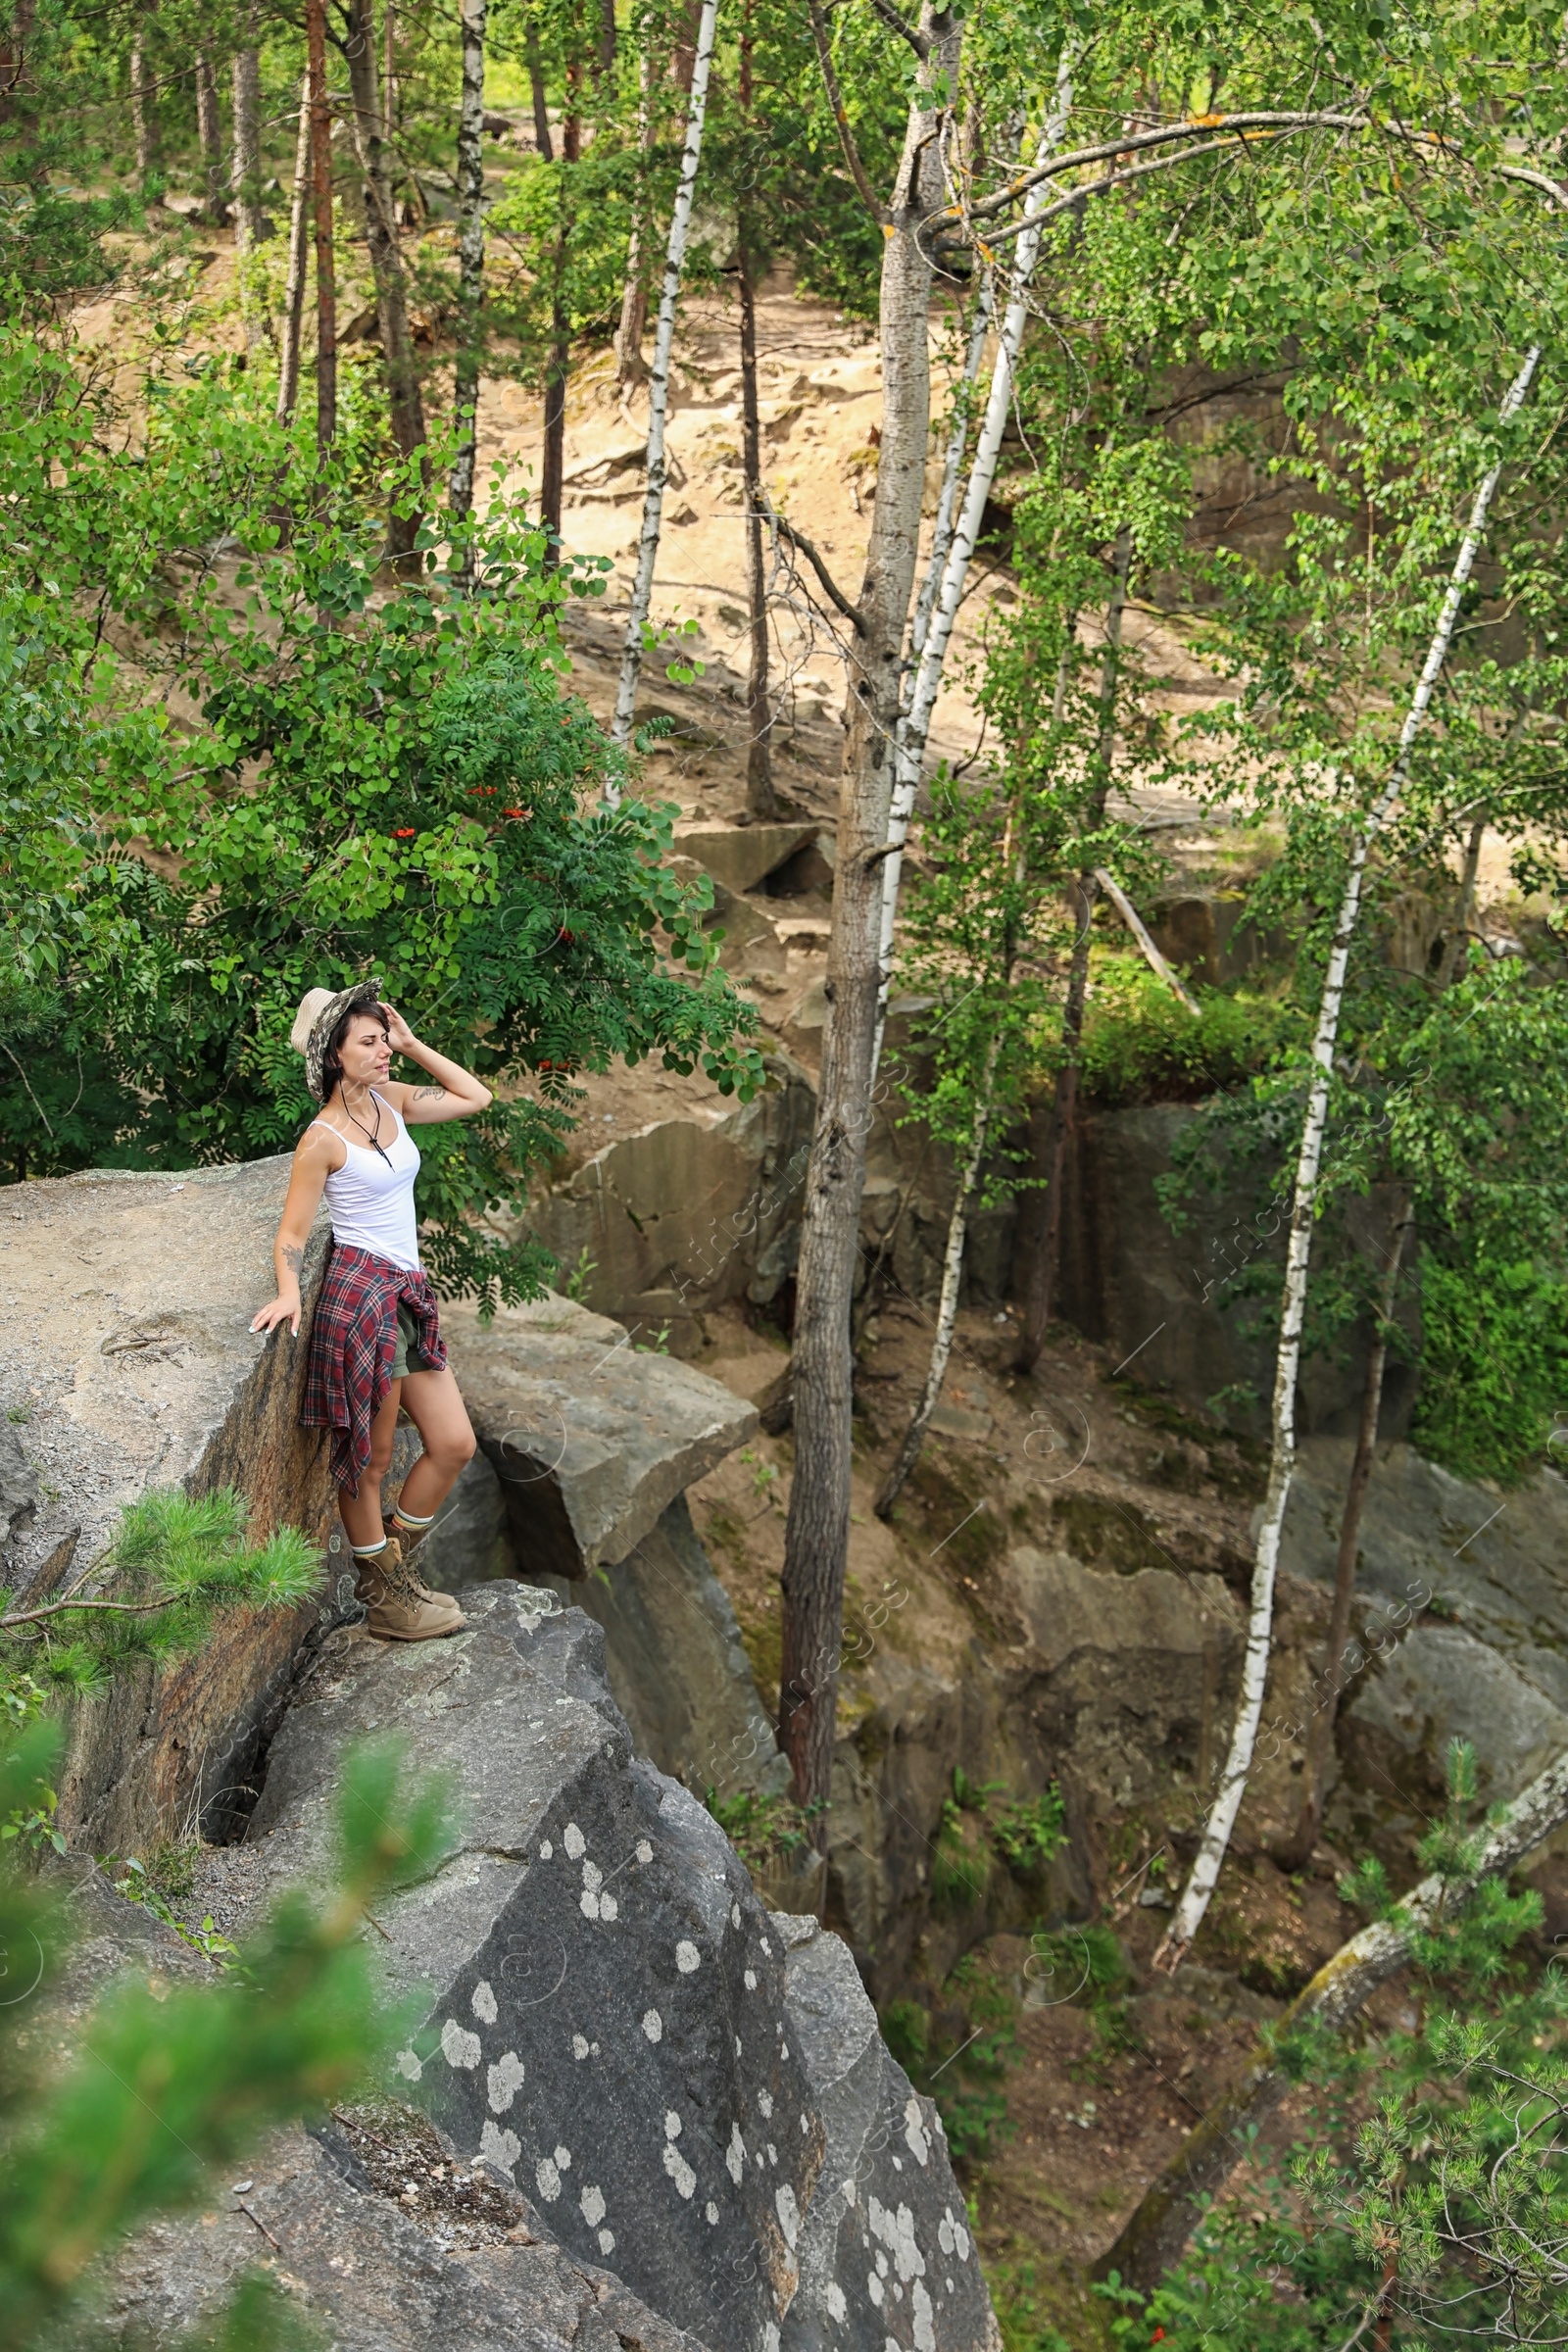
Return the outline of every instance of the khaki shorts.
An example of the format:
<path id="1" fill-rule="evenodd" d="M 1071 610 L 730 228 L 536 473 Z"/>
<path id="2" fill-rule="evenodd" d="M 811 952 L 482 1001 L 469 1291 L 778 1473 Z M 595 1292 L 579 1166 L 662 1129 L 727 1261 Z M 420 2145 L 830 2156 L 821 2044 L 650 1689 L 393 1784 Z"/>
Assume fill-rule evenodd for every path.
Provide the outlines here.
<path id="1" fill-rule="evenodd" d="M 397 1310 L 397 1338 L 391 1372 L 392 1379 L 400 1380 L 410 1373 L 437 1369 L 420 1352 L 415 1344 L 418 1327 L 417 1320 L 411 1310 L 399 1303 Z"/>

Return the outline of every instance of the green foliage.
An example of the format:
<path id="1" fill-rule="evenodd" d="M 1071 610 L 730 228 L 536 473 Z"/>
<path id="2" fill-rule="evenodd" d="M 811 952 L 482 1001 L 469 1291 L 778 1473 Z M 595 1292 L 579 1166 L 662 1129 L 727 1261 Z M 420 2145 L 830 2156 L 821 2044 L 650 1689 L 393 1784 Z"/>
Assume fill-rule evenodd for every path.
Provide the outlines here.
<path id="1" fill-rule="evenodd" d="M 992 1971 L 979 1954 L 968 1954 L 953 1970 L 936 2012 L 910 1997 L 891 2003 L 881 2018 L 884 2036 L 916 2086 L 936 2099 L 952 2155 L 960 2165 L 980 2165 L 1011 2134 L 1003 2081 L 1017 2051 L 1017 1997 L 1010 1984 Z"/>
<path id="2" fill-rule="evenodd" d="M 788 1795 L 740 1789 L 723 1796 L 710 1787 L 704 1801 L 750 1871 L 762 1871 L 776 1862 L 800 1856 L 812 1842 L 812 1824 L 820 1807 L 802 1808 Z"/>
<path id="3" fill-rule="evenodd" d="M 467 533 L 477 592 L 456 597 L 433 575 L 378 585 L 380 528 L 364 508 L 370 444 L 347 424 L 325 482 L 314 485 L 315 452 L 271 423 L 262 389 L 221 369 L 147 382 L 149 464 L 126 458 L 105 398 L 84 398 L 70 368 L 16 327 L 0 333 L 0 391 L 23 421 L 0 456 L 9 541 L 0 580 L 0 767 L 7 808 L 0 1042 L 14 1174 L 83 1164 L 179 1166 L 287 1148 L 313 1111 L 286 1033 L 304 991 L 374 972 L 425 1041 L 479 1069 L 497 1098 L 483 1118 L 431 1130 L 418 1191 L 429 1264 L 443 1288 L 494 1299 L 532 1295 L 546 1264 L 537 1247 L 478 1221 L 521 1206 L 530 1173 L 570 1129 L 576 1072 L 650 1055 L 746 1096 L 761 1081 L 751 1025 L 701 927 L 711 888 L 678 882 L 668 867 L 674 810 L 629 794 L 613 811 L 593 800 L 615 756 L 582 706 L 561 691 L 560 600 L 603 586 L 599 567 L 543 569 L 543 542 L 514 505 L 496 501 Z M 104 648 L 108 620 L 144 629 L 162 692 L 199 703 L 207 731 L 185 739 Z M 218 538 L 241 549 L 228 581 L 191 553 Z M 317 510 L 311 530 L 280 531 L 289 505 Z"/>
<path id="4" fill-rule="evenodd" d="M 1304 1024 L 1301 1008 L 1292 998 L 1237 989 L 1233 994 L 1201 988 L 1196 1019 L 1140 957 L 1121 950 L 1101 950 L 1092 958 L 1091 1003 L 1086 1016 L 1081 1060 L 1084 1093 L 1106 1106 L 1200 1098 L 1235 1086 L 1275 1063 L 1286 1048 L 1301 1042 Z"/>
<path id="5" fill-rule="evenodd" d="M 17 2001 L 0 2013 L 0 2090 L 5 2122 L 0 2169 L 0 2347 L 29 2347 L 45 2339 L 81 2304 L 88 2268 L 100 2252 L 152 2214 L 184 2209 L 208 2193 L 208 2166 L 234 2161 L 273 2124 L 350 2097 L 412 2027 L 417 2004 L 399 2010 L 380 2001 L 363 1935 L 366 1915 L 386 1891 L 429 1874 L 449 1847 L 440 1792 L 403 1793 L 398 1757 L 385 1745 L 359 1750 L 348 1759 L 338 1808 L 335 1892 L 323 1903 L 302 1893 L 287 1894 L 218 1984 L 150 1992 L 138 1980 L 114 1987 L 73 2034 L 74 2052 L 61 2068 L 51 2034 L 16 2038 L 26 2010 Z M 71 1912 L 30 1878 L 0 1862 L 0 1949 L 37 1951 L 40 1977 L 65 1954 Z M 59 1733 L 37 1721 L 0 1740 L 0 1819 L 25 1788 L 52 1776 Z M 279 2332 L 245 2332 L 269 2313 L 253 2287 L 227 2324 L 227 2342 L 280 2341 Z"/>
<path id="6" fill-rule="evenodd" d="M 971 1909 L 985 1898 L 998 1860 L 1018 1880 L 1029 1882 L 1049 1866 L 1065 1838 L 1065 1809 L 1058 1786 L 1054 1783 L 1033 1798 L 1012 1798 L 1001 1782 L 977 1784 L 958 1766 L 954 1767 L 951 1794 L 944 1799 L 931 1860 L 931 1892 L 936 1908 L 952 1911 Z"/>
<path id="7" fill-rule="evenodd" d="M 1054 1783 L 1035 1798 L 1009 1802 L 1003 1806 L 991 1824 L 993 1842 L 1013 1875 L 1024 1880 L 1047 1868 L 1066 1839 L 1065 1808 L 1058 1785 Z"/>
<path id="8" fill-rule="evenodd" d="M 179 1489 L 158 1490 L 122 1508 L 117 1534 L 101 1558 L 89 1564 L 63 1592 L 41 1601 L 16 1600 L 0 1590 L 0 1689 L 10 1719 L 20 1722 L 45 1693 L 91 1696 L 103 1691 L 116 1670 L 143 1659 L 167 1661 L 199 1648 L 219 1617 L 232 1611 L 290 1608 L 314 1596 L 320 1585 L 320 1554 L 299 1530 L 282 1525 L 258 1544 L 247 1538 L 248 1503 L 236 1490 L 224 1488 L 195 1498 Z"/>

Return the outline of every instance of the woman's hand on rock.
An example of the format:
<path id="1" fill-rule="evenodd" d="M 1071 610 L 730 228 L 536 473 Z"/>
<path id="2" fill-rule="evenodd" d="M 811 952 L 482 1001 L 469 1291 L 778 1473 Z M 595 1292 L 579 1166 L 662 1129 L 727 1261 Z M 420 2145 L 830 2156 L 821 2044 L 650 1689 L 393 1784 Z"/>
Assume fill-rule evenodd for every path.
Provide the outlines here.
<path id="1" fill-rule="evenodd" d="M 292 1336 L 298 1336 L 302 1307 L 297 1294 L 291 1298 L 279 1296 L 270 1300 L 255 1317 L 250 1327 L 252 1333 L 269 1334 L 285 1321 L 289 1324 Z"/>

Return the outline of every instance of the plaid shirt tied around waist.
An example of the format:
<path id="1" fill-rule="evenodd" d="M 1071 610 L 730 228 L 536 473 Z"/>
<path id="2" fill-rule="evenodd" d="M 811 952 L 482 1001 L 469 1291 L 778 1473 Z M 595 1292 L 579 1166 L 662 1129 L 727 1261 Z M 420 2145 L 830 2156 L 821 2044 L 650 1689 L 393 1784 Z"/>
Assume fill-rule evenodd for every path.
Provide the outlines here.
<path id="1" fill-rule="evenodd" d="M 301 1424 L 331 1429 L 330 1466 L 335 1481 L 354 1496 L 370 1454 L 370 1429 L 390 1391 L 397 1341 L 397 1309 L 402 1302 L 416 1320 L 416 1348 L 431 1369 L 445 1368 L 447 1358 L 433 1294 L 422 1271 L 402 1269 L 356 1247 L 338 1245 L 332 1251 L 312 1325 Z"/>

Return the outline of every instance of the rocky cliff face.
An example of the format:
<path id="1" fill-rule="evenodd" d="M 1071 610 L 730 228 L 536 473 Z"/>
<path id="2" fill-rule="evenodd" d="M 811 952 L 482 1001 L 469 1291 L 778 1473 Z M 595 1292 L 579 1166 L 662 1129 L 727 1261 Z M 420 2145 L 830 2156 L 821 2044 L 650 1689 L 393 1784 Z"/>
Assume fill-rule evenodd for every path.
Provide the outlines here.
<path id="1" fill-rule="evenodd" d="M 0 1404 L 18 1441 L 4 1474 L 10 1524 L 3 1580 L 43 1598 L 70 1573 L 79 1576 L 103 1550 L 121 1507 L 153 1487 L 182 1484 L 195 1494 L 233 1484 L 250 1497 L 254 1530 L 291 1522 L 324 1544 L 332 1503 L 320 1440 L 297 1427 L 304 1351 L 284 1335 L 265 1344 L 249 1332 L 250 1316 L 274 1288 L 270 1252 L 289 1163 L 274 1159 L 173 1176 L 97 1172 L 10 1188 L 0 1219 L 0 1281 L 7 1307 L 0 1343 Z M 122 1851 L 207 1808 L 235 1777 L 281 1699 L 297 1649 L 319 1613 L 315 1608 L 226 1622 L 198 1655 L 160 1673 L 148 1668 L 124 1676 L 105 1701 L 77 1710 L 61 1793 L 61 1823 L 74 1843 Z M 318 1233 L 308 1255 L 307 1305 L 319 1275 L 325 1233 Z"/>
<path id="2" fill-rule="evenodd" d="M 604 1677 L 602 1632 L 547 1594 L 505 1582 L 466 1594 L 473 1630 L 453 1642 L 400 1650 L 344 1628 L 327 1638 L 272 1741 L 267 1782 L 243 1848 L 244 1919 L 284 1884 L 322 1873 L 343 1750 L 369 1734 L 397 1740 L 414 1769 L 444 1775 L 453 1788 L 461 1827 L 455 1848 L 432 1878 L 382 1908 L 377 1951 L 392 1994 L 417 1990 L 427 2020 L 399 2061 L 403 2082 L 465 2160 L 483 2159 L 517 2188 L 572 2264 L 609 2270 L 662 2322 L 714 2352 L 785 2352 L 818 2346 L 883 2352 L 980 2352 L 998 2339 L 938 2119 L 887 2054 L 848 1949 L 812 1922 L 766 1914 L 721 1832 L 691 1795 L 639 1758 Z"/>

